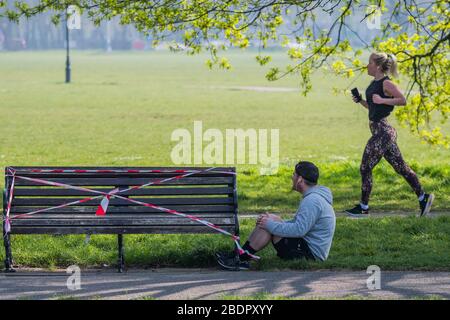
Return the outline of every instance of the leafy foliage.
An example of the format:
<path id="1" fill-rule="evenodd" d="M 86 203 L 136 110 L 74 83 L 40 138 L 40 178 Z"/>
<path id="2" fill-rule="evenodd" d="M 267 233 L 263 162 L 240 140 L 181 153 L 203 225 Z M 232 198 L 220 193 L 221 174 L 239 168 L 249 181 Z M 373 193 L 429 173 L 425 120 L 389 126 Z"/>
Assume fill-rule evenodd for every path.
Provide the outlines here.
<path id="1" fill-rule="evenodd" d="M 381 51 L 397 55 L 401 74 L 409 81 L 406 89 L 408 104 L 397 109 L 396 114 L 401 123 L 430 144 L 450 147 L 450 138 L 441 131 L 440 124 L 446 123 L 450 112 L 449 99 L 450 85 L 448 81 L 450 38 L 450 13 L 448 0 L 437 0 L 418 3 L 414 0 L 396 0 L 388 3 L 384 0 L 244 0 L 158 0 L 154 1 L 138 0 L 95 0 L 61 1 L 43 0 L 33 7 L 24 1 L 16 1 L 13 7 L 0 0 L 0 15 L 17 22 L 22 17 L 30 17 L 44 11 L 52 10 L 56 12 L 54 22 L 60 21 L 60 14 L 70 4 L 78 5 L 97 25 L 118 15 L 122 24 L 131 24 L 146 35 L 152 35 L 155 44 L 174 35 L 181 35 L 182 46 L 173 41 L 172 50 L 183 50 L 192 55 L 207 50 L 212 56 L 205 63 L 210 68 L 217 66 L 224 69 L 231 69 L 231 64 L 227 59 L 219 56 L 219 52 L 224 51 L 229 47 L 248 48 L 253 41 L 258 41 L 260 49 L 264 49 L 272 42 L 278 42 L 285 46 L 292 44 L 290 39 L 295 39 L 295 46 L 290 47 L 287 53 L 292 62 L 283 68 L 271 66 L 266 75 L 267 80 L 277 80 L 289 74 L 297 74 L 301 79 L 302 92 L 305 96 L 312 89 L 311 76 L 316 69 L 325 68 L 346 78 L 353 78 L 357 72 L 364 72 L 365 67 L 361 61 L 362 49 L 353 47 L 343 35 L 345 30 L 358 35 L 358 31 L 348 22 L 353 13 L 362 7 L 368 12 L 360 23 L 379 14 L 389 15 L 388 22 L 381 26 L 380 35 L 368 44 L 360 37 L 365 49 Z M 324 15 L 330 18 L 329 28 L 316 32 L 314 27 L 318 18 Z M 290 23 L 296 29 L 287 36 L 279 33 L 286 23 L 286 17 L 290 17 Z M 270 63 L 270 56 L 257 55 L 256 60 L 261 66 Z M 223 44 L 219 39 L 226 39 Z"/>

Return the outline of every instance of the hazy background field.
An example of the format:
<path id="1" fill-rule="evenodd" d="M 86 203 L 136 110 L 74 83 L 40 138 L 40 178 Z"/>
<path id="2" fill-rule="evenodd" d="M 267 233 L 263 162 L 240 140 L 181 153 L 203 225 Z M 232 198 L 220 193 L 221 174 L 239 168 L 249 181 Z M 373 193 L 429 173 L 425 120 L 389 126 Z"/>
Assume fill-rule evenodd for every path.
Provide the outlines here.
<path id="1" fill-rule="evenodd" d="M 267 87 L 298 88 L 299 78 L 288 77 L 276 82 L 266 82 L 264 75 L 267 69 L 258 66 L 254 59 L 255 53 L 230 52 L 228 56 L 234 66 L 231 71 L 210 71 L 203 65 L 208 56 L 191 57 L 163 52 L 114 52 L 109 54 L 91 51 L 72 53 L 72 84 L 64 84 L 64 51 L 49 52 L 0 52 L 0 104 L 1 120 L 0 166 L 15 165 L 57 165 L 172 166 L 170 153 L 175 143 L 169 140 L 174 129 L 185 128 L 192 132 L 194 120 L 202 120 L 204 128 L 280 129 L 280 171 L 274 176 L 259 176 L 259 166 L 238 166 L 239 209 L 241 214 L 267 211 L 293 213 L 298 205 L 299 195 L 289 191 L 292 166 L 299 160 L 316 161 L 322 171 L 321 183 L 330 187 L 334 193 L 336 211 L 341 211 L 359 200 L 360 188 L 359 163 L 366 142 L 370 135 L 366 110 L 354 104 L 349 96 L 332 94 L 332 86 L 346 88 L 352 82 L 321 74 L 315 75 L 313 92 L 305 98 L 298 92 L 260 92 L 238 89 L 244 87 Z M 449 217 L 445 216 L 435 219 L 417 219 L 418 207 L 416 198 L 404 180 L 383 160 L 375 171 L 375 183 L 371 205 L 373 211 L 401 211 L 413 217 L 358 220 L 338 218 L 335 238 L 329 259 L 325 264 L 297 261 L 280 263 L 272 248 L 262 252 L 263 261 L 256 268 L 263 269 L 283 268 L 300 269 L 336 268 L 341 269 L 364 269 L 371 264 L 377 264 L 383 269 L 449 270 Z M 83 245 L 84 237 L 80 235 L 57 237 L 46 235 L 27 236 L 13 235 L 13 255 L 18 266 L 54 267 L 75 264 L 82 266 L 115 265 L 117 242 L 114 236 L 93 236 L 89 245 Z M 214 251 L 231 249 L 232 242 L 220 235 L 127 235 L 125 239 L 127 266 L 167 266 L 200 267 L 215 266 Z M 398 142 L 406 159 L 418 173 L 426 189 L 436 193 L 435 210 L 448 212 L 450 208 L 450 150 L 432 148 L 421 143 L 391 117 L 391 121 L 398 130 Z M 241 221 L 241 238 L 246 239 L 254 224 L 253 218 Z M 371 79 L 364 74 L 354 84 L 362 93 Z M 274 52 L 274 66 L 286 63 L 284 53 Z M 0 249 L 0 260 L 5 256 Z"/>
<path id="2" fill-rule="evenodd" d="M 319 163 L 322 174 L 321 183 L 331 187 L 335 195 L 335 206 L 339 211 L 359 200 L 359 163 L 366 142 L 370 135 L 366 110 L 352 102 L 349 96 L 332 94 L 332 86 L 342 88 L 358 86 L 362 93 L 371 79 L 365 74 L 354 82 L 319 73 L 314 77 L 312 93 L 305 98 L 298 92 L 264 92 L 239 89 L 239 87 L 266 87 L 299 88 L 299 77 L 291 76 L 275 82 L 268 82 L 264 76 L 267 69 L 258 65 L 254 58 L 255 52 L 230 51 L 227 55 L 234 67 L 231 71 L 216 70 L 210 71 L 205 66 L 206 55 L 194 56 L 164 52 L 116 52 L 72 51 L 72 84 L 64 84 L 65 51 L 44 51 L 40 52 L 0 52 L 0 111 L 2 115 L 0 157 L 0 166 L 15 165 L 96 165 L 134 166 L 173 165 L 169 154 L 176 143 L 169 140 L 174 129 L 186 128 L 193 134 L 193 121 L 202 120 L 204 130 L 209 128 L 280 129 L 280 172 L 274 176 L 259 176 L 258 166 L 238 166 L 240 173 L 239 178 L 240 212 L 258 212 L 262 210 L 292 212 L 298 202 L 298 195 L 289 192 L 291 168 L 298 160 L 309 160 Z M 423 144 L 406 129 L 400 128 L 392 115 L 391 120 L 398 130 L 398 142 L 405 158 L 419 174 L 425 187 L 437 194 L 435 209 L 450 209 L 449 150 L 433 148 Z M 374 210 L 390 210 L 403 211 L 417 208 L 415 196 L 404 181 L 383 160 L 375 172 L 375 185 L 371 204 Z M 283 52 L 273 52 L 273 61 L 269 66 L 283 66 L 288 60 Z"/>

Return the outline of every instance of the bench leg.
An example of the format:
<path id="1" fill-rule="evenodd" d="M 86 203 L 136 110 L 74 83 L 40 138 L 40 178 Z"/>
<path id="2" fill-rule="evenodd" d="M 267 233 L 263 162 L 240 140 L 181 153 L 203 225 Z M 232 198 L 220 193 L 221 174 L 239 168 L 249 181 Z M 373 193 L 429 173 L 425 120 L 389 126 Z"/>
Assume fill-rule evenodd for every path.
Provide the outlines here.
<path id="1" fill-rule="evenodd" d="M 15 271 L 12 266 L 12 253 L 10 240 L 10 236 L 9 232 L 7 235 L 4 231 L 3 233 L 3 237 L 5 250 L 5 272 L 15 272 Z"/>
<path id="2" fill-rule="evenodd" d="M 124 268 L 124 259 L 123 240 L 123 236 L 124 235 L 120 234 L 118 236 L 118 272 L 121 273 L 123 272 Z"/>

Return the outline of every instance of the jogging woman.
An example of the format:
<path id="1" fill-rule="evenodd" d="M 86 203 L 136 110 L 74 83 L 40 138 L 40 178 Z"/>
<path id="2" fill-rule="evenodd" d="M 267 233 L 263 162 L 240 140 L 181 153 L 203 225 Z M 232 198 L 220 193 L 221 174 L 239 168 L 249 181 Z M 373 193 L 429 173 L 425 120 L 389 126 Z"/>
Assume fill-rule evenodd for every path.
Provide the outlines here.
<path id="1" fill-rule="evenodd" d="M 366 101 L 360 97 L 353 97 L 353 101 L 362 105 L 369 110 L 369 124 L 372 135 L 367 144 L 363 155 L 360 170 L 362 181 L 362 194 L 360 203 L 353 208 L 345 211 L 352 216 L 367 216 L 369 213 L 369 199 L 372 188 L 372 170 L 378 164 L 382 157 L 386 159 L 398 174 L 402 175 L 409 184 L 416 194 L 419 200 L 421 217 L 426 215 L 430 210 L 434 195 L 425 193 L 415 172 L 405 163 L 398 146 L 396 142 L 397 134 L 395 129 L 388 123 L 387 118 L 390 114 L 396 105 L 405 105 L 406 101 L 405 97 L 396 85 L 390 79 L 388 74 L 397 77 L 397 63 L 394 55 L 383 53 L 371 53 L 367 67 L 368 74 L 374 78 L 366 90 Z"/>

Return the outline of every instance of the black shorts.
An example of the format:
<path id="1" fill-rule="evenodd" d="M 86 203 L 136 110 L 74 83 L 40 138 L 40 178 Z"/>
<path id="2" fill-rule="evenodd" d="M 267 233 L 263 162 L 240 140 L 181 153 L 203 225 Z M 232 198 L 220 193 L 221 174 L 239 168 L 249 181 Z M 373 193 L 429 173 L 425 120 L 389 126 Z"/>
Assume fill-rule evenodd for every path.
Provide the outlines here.
<path id="1" fill-rule="evenodd" d="M 283 259 L 301 259 L 303 258 L 309 260 L 316 260 L 310 249 L 306 241 L 302 238 L 282 238 L 278 243 L 272 243 L 277 252 L 277 256 Z"/>

